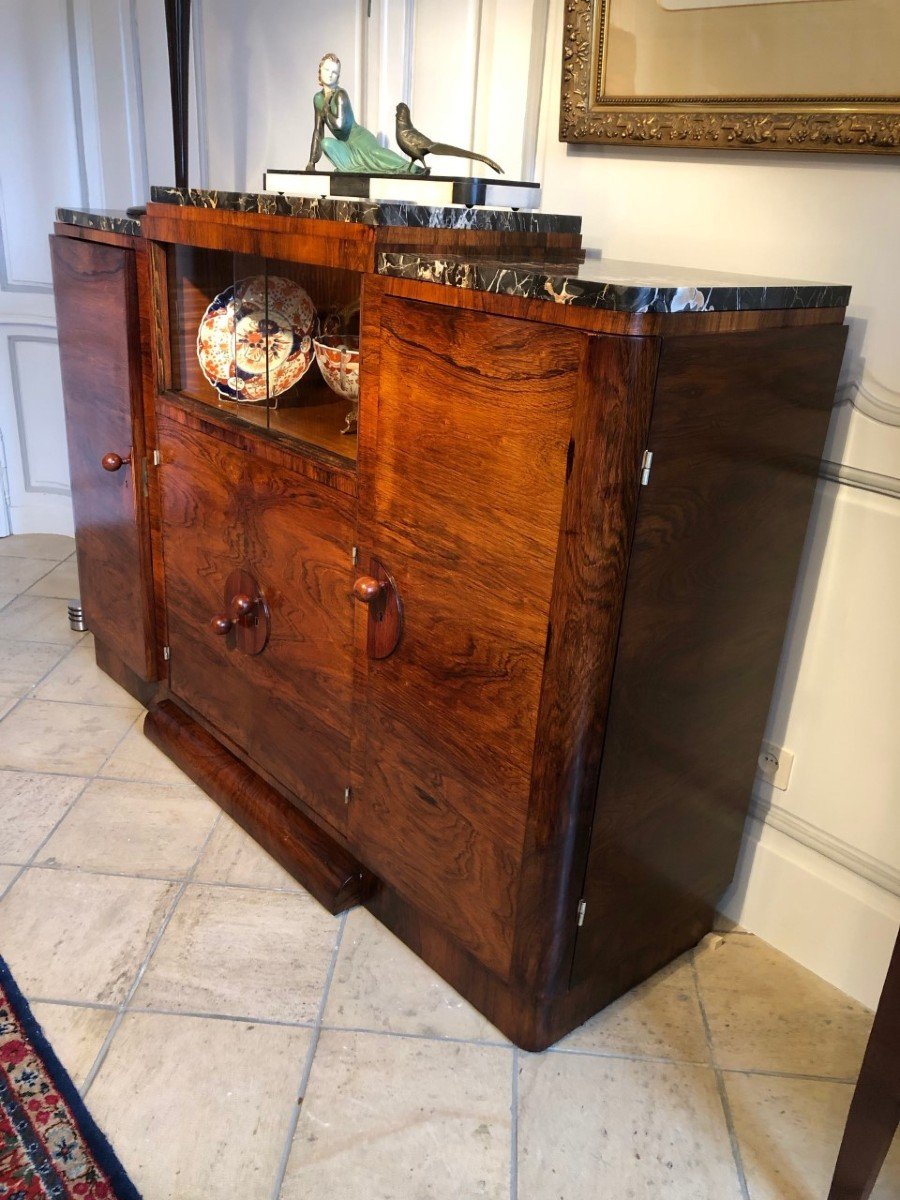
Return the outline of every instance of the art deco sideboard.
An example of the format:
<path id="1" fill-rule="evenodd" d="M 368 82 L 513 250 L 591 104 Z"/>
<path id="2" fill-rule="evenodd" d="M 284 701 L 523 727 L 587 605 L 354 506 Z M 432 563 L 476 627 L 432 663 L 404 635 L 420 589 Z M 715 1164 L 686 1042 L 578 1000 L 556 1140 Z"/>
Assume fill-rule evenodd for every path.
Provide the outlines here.
<path id="1" fill-rule="evenodd" d="M 145 732 L 333 911 L 362 903 L 523 1048 L 542 1049 L 704 936 L 733 875 L 844 346 L 848 288 L 745 281 L 604 264 L 585 270 L 577 218 L 157 189 L 141 222 L 61 210 L 52 246 L 83 606 L 100 665 L 149 706 Z M 340 433 L 345 407 L 312 368 L 289 394 L 252 404 L 222 398 L 199 371 L 197 329 L 210 301 L 248 277 L 301 283 L 322 316 L 360 312 L 362 382 L 358 437 Z"/>

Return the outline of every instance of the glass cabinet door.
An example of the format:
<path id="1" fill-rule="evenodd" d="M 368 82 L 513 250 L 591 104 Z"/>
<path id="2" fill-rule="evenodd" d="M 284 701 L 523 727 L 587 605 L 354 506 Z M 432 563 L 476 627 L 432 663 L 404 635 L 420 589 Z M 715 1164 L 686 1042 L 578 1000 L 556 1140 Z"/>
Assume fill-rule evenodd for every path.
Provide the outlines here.
<path id="1" fill-rule="evenodd" d="M 173 389 L 180 394 L 308 448 L 353 462 L 356 457 L 356 420 L 359 390 L 359 340 L 360 276 L 354 272 L 184 246 L 172 246 L 168 255 L 169 314 Z"/>

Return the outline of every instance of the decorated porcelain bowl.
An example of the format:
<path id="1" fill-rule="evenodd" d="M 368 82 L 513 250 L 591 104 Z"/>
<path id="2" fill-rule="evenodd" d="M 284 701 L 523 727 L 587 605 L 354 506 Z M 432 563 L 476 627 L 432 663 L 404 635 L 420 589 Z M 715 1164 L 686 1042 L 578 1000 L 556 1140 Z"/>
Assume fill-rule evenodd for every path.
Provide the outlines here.
<path id="1" fill-rule="evenodd" d="M 293 281 L 282 277 L 258 275 L 238 281 L 215 297 L 203 316 L 198 333 L 197 356 L 203 375 L 225 400 L 249 403 L 264 402 L 283 394 L 301 378 L 311 366 L 314 356 L 312 337 L 316 323 L 315 307 L 305 290 Z"/>
<path id="2" fill-rule="evenodd" d="M 358 414 L 360 352 L 358 336 L 334 334 L 314 339 L 315 355 L 323 377 L 331 390 L 352 402 L 352 406 L 347 415 L 341 433 L 350 433 L 356 430 Z"/>

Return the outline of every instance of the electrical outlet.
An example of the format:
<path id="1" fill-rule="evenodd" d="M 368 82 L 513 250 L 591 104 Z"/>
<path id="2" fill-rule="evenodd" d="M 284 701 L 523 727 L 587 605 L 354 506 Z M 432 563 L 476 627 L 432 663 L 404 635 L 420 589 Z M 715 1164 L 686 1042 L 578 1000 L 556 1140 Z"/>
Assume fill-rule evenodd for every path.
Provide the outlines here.
<path id="1" fill-rule="evenodd" d="M 759 775 L 777 789 L 782 790 L 787 790 L 794 761 L 793 752 L 764 741 L 757 761 Z"/>

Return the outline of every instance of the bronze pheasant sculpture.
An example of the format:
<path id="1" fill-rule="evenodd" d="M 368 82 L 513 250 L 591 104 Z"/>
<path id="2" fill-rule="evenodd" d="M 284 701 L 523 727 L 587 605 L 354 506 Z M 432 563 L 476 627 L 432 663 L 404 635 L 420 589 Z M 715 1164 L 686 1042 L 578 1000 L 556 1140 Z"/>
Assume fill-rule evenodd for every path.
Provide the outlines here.
<path id="1" fill-rule="evenodd" d="M 396 111 L 396 139 L 399 146 L 410 158 L 409 171 L 413 170 L 417 162 L 421 164 L 425 174 L 430 174 L 430 169 L 425 162 L 425 154 L 432 154 L 463 157 L 482 162 L 500 174 L 504 173 L 502 168 L 490 158 L 465 149 L 433 141 L 414 127 L 411 122 L 409 106 L 404 103 L 398 103 Z"/>

